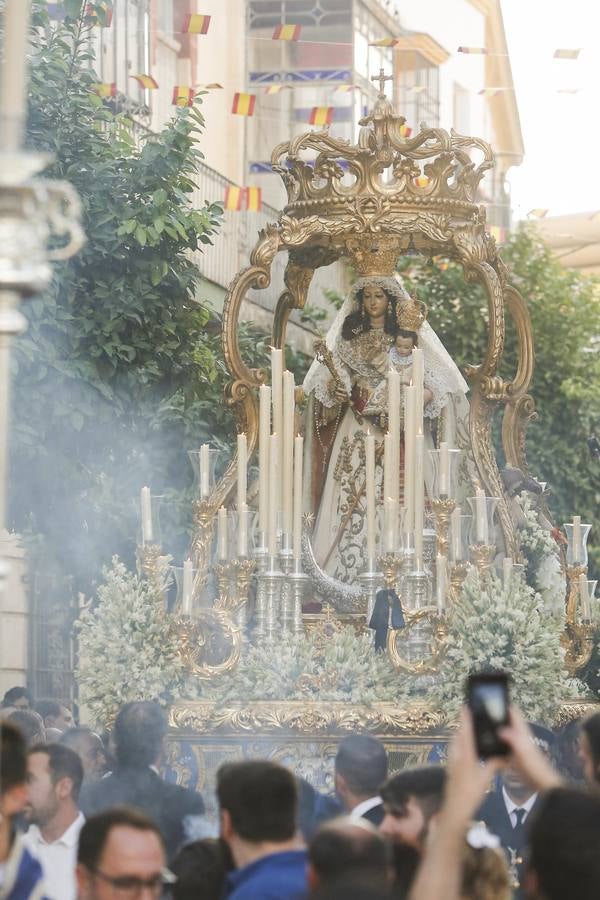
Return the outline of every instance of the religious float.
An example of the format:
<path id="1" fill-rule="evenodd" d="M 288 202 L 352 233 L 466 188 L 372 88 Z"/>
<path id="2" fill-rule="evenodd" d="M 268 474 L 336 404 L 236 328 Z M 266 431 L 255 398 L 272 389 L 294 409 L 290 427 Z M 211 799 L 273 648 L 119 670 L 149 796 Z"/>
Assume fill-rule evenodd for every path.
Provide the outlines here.
<path id="1" fill-rule="evenodd" d="M 424 126 L 411 137 L 385 95 L 382 71 L 378 101 L 362 121 L 358 144 L 335 139 L 327 130 L 306 133 L 274 148 L 271 165 L 285 183 L 288 201 L 278 220 L 261 231 L 247 267 L 235 276 L 225 300 L 222 343 L 230 380 L 225 401 L 234 408 L 238 428 L 236 456 L 222 478 L 214 480 L 215 450 L 206 445 L 193 454 L 198 490 L 189 558 L 178 572 L 177 618 L 181 653 L 190 680 L 206 687 L 198 699 L 180 699 L 171 706 L 169 764 L 181 782 L 210 792 L 216 769 L 224 761 L 259 755 L 281 760 L 322 788 L 330 784 L 337 741 L 345 734 L 366 730 L 387 744 L 392 769 L 442 757 L 456 708 L 440 701 L 439 687 L 452 610 L 466 586 L 493 584 L 507 602 L 531 590 L 523 585 L 522 520 L 550 523 L 542 486 L 527 474 L 525 431 L 535 412 L 529 389 L 535 361 L 528 310 L 486 228 L 485 209 L 475 201 L 479 184 L 494 163 L 491 147 L 481 140 Z M 479 281 L 487 297 L 487 344 L 484 357 L 460 373 L 423 305 L 406 291 L 395 265 L 406 253 L 451 259 L 461 264 L 466 281 Z M 535 608 L 535 615 L 559 617 L 565 672 L 573 677 L 590 658 L 592 635 L 586 544 L 589 527 L 575 517 L 554 557 L 560 595 L 554 609 Z M 355 277 L 301 387 L 285 366 L 286 326 L 291 311 L 306 306 L 315 270 L 344 259 Z M 276 254 L 286 255 L 285 284 L 273 315 L 271 372 L 249 368 L 238 347 L 238 316 L 247 290 L 267 288 Z M 382 693 L 339 688 L 346 673 L 339 645 L 355 642 L 355 655 L 386 685 Z M 148 489 L 143 490 L 140 565 L 147 578 L 157 577 L 162 548 L 153 538 L 153 509 Z M 507 316 L 516 336 L 518 364 L 511 378 L 500 377 Z M 278 663 L 294 670 L 295 692 L 278 694 L 277 680 L 291 677 Z M 499 464 L 491 427 L 501 416 Z M 582 702 L 561 708 L 564 720 L 582 711 Z M 522 504 L 516 495 L 523 486 L 531 492 Z"/>

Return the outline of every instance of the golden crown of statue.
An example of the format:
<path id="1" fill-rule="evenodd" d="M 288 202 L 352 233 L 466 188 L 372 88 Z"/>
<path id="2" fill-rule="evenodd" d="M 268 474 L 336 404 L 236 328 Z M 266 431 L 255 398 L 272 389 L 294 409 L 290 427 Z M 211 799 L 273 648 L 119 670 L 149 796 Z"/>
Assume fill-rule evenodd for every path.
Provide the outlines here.
<path id="1" fill-rule="evenodd" d="M 398 303 L 396 316 L 398 325 L 401 329 L 406 331 L 417 332 L 425 320 L 427 319 L 428 311 L 426 304 L 418 299 L 411 297 L 406 302 Z"/>
<path id="2" fill-rule="evenodd" d="M 316 244 L 339 249 L 340 255 L 345 255 L 344 246 L 348 235 L 384 233 L 398 236 L 399 253 L 409 245 L 409 238 L 416 250 L 433 253 L 444 252 L 459 233 L 469 229 L 484 233 L 485 209 L 476 203 L 477 188 L 486 171 L 494 165 L 490 144 L 482 140 L 424 126 L 413 136 L 407 134 L 404 117 L 396 115 L 384 92 L 385 75 L 382 70 L 378 78 L 380 89 L 378 99 L 371 113 L 359 121 L 361 128 L 358 145 L 333 137 L 327 129 L 307 132 L 277 146 L 270 157 L 273 170 L 279 173 L 286 186 L 288 201 L 279 224 L 281 241 L 289 247 Z"/>

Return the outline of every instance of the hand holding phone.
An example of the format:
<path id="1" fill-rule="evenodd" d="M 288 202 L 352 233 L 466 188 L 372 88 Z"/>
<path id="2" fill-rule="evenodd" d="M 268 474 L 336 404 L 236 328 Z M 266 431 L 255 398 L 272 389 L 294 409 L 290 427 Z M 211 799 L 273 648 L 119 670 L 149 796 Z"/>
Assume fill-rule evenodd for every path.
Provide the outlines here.
<path id="1" fill-rule="evenodd" d="M 476 747 L 481 759 L 508 755 L 511 751 L 507 743 L 501 739 L 498 732 L 509 724 L 509 705 L 508 688 L 509 678 L 507 674 L 500 672 L 496 673 L 479 673 L 470 676 L 467 683 L 467 702 L 472 715 Z"/>

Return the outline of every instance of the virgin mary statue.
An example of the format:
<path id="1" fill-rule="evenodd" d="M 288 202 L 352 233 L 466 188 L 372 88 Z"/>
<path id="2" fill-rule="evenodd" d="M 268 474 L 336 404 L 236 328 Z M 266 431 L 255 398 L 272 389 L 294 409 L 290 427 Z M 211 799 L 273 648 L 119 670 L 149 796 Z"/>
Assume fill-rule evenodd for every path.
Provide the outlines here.
<path id="1" fill-rule="evenodd" d="M 419 346 L 424 352 L 424 408 L 426 441 L 431 449 L 436 438 L 453 442 L 457 408 L 465 407 L 468 387 L 458 368 L 427 321 L 425 306 L 411 299 L 398 275 L 386 276 L 368 275 L 355 282 L 328 332 L 320 359 L 314 360 L 302 386 L 308 399 L 306 489 L 305 508 L 311 508 L 316 515 L 312 544 L 318 564 L 329 575 L 342 582 L 351 583 L 366 569 L 366 520 L 365 435 L 369 432 L 375 436 L 376 456 L 376 495 L 381 502 L 383 475 L 383 446 L 388 414 L 387 375 L 390 366 L 400 371 L 402 385 L 411 383 L 412 347 Z M 402 446 L 400 482 L 402 502 L 403 479 Z"/>

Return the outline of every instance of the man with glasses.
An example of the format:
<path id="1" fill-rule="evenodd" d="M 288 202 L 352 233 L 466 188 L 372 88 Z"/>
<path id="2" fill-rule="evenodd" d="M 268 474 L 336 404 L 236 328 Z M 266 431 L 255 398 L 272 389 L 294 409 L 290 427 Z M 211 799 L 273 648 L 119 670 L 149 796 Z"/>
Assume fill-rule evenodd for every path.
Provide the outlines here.
<path id="1" fill-rule="evenodd" d="M 165 850 L 160 831 L 150 818 L 141 812 L 124 807 L 111 809 L 93 816 L 85 823 L 80 834 L 77 868 L 78 900 L 148 900 L 165 896 L 168 886 L 175 881 L 175 876 L 165 868 Z"/>

